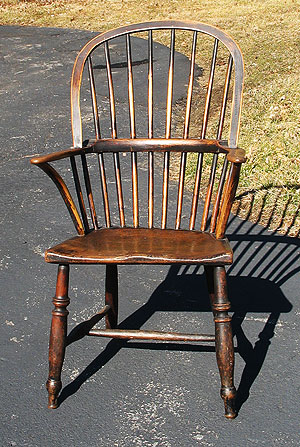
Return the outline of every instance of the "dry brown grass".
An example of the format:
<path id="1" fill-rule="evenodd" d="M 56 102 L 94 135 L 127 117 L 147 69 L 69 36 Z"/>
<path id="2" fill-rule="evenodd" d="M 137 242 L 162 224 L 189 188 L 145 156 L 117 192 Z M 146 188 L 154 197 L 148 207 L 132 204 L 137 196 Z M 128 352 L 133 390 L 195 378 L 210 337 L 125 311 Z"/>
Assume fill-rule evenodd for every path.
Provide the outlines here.
<path id="1" fill-rule="evenodd" d="M 178 19 L 202 21 L 218 26 L 226 30 L 239 42 L 245 57 L 246 74 L 245 91 L 240 141 L 240 146 L 246 148 L 249 160 L 242 171 L 239 193 L 241 199 L 237 202 L 236 209 L 237 214 L 268 226 L 285 234 L 299 236 L 300 222 L 299 212 L 300 196 L 300 156 L 299 151 L 300 129 L 299 109 L 300 99 L 300 34 L 300 5 L 298 0 L 234 0 L 188 0 L 150 0 L 143 2 L 135 0 L 54 0 L 34 0 L 28 1 L 2 0 L 0 7 L 0 23 L 39 26 L 67 27 L 103 31 L 124 24 L 149 20 Z M 183 39 L 180 43 L 182 52 L 186 51 Z"/>

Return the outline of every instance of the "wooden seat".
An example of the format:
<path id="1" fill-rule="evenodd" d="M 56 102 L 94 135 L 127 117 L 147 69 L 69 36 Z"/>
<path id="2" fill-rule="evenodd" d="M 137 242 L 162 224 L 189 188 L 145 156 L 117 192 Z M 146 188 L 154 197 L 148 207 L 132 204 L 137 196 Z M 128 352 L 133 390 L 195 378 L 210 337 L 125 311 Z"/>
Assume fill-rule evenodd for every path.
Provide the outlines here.
<path id="1" fill-rule="evenodd" d="M 151 339 L 165 341 L 215 342 L 217 360 L 221 383 L 221 395 L 225 404 L 225 417 L 232 418 L 236 417 L 235 402 L 236 391 L 233 381 L 234 354 L 229 300 L 227 295 L 225 266 L 232 262 L 232 251 L 225 235 L 227 222 L 235 195 L 241 164 L 245 161 L 244 150 L 237 148 L 243 81 L 243 60 L 239 47 L 226 33 L 214 27 L 196 22 L 164 21 L 130 25 L 100 34 L 86 44 L 76 57 L 71 80 L 71 112 L 73 147 L 59 152 L 34 157 L 30 162 L 41 168 L 56 185 L 66 205 L 78 235 L 46 250 L 46 262 L 59 264 L 50 334 L 48 392 L 50 408 L 56 408 L 61 387 L 61 373 L 65 354 L 67 330 L 69 269 L 71 264 L 106 264 L 104 307 L 88 321 L 86 335 L 128 339 Z M 118 264 L 171 264 L 203 265 L 205 272 L 215 326 L 215 335 L 136 330 L 125 330 L 118 327 Z M 176 52 L 176 42 L 184 42 L 185 55 Z M 94 324 L 105 316 L 105 329 L 93 328 Z"/>
<path id="2" fill-rule="evenodd" d="M 109 228 L 94 231 L 84 236 L 77 236 L 47 250 L 45 256 L 47 262 L 61 263 L 94 264 L 100 263 L 137 264 L 141 263 L 146 264 L 171 264 L 175 263 L 186 264 L 232 264 L 232 251 L 227 239 L 216 239 L 213 234 L 196 231 L 183 230 L 179 232 L 175 230 L 121 228 Z"/>

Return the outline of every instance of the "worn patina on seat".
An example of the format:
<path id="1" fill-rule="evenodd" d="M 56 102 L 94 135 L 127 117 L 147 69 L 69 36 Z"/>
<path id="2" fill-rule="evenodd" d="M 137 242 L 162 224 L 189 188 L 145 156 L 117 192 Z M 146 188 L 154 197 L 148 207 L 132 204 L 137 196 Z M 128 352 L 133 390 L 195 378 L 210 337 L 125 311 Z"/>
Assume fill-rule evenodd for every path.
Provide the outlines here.
<path id="1" fill-rule="evenodd" d="M 234 356 L 229 299 L 227 295 L 225 266 L 232 263 L 233 254 L 225 234 L 227 222 L 235 195 L 241 165 L 245 160 L 244 151 L 237 148 L 243 81 L 243 60 L 239 47 L 226 33 L 212 26 L 194 22 L 165 21 L 130 25 L 100 34 L 88 42 L 79 53 L 74 65 L 71 83 L 71 111 L 73 138 L 73 148 L 59 152 L 35 157 L 30 161 L 46 172 L 58 188 L 79 234 L 45 251 L 46 262 L 59 264 L 50 337 L 48 390 L 49 396 L 49 408 L 57 408 L 58 395 L 62 386 L 61 375 L 66 346 L 69 269 L 70 264 L 106 264 L 105 303 L 97 318 L 105 317 L 106 329 L 90 328 L 89 335 L 128 339 L 152 339 L 164 341 L 215 341 L 216 352 L 221 381 L 221 395 L 225 404 L 225 417 L 232 418 L 236 417 L 235 402 L 236 391 L 233 381 Z M 123 264 L 175 264 L 204 265 L 215 325 L 215 335 L 120 329 L 117 322 L 118 306 L 117 266 Z M 170 37 L 170 45 L 163 48 L 167 54 L 163 135 L 155 135 L 155 85 L 158 74 L 156 52 L 163 46 L 156 43 L 155 37 L 161 31 Z M 173 135 L 179 128 L 174 119 L 174 86 L 176 82 L 176 58 L 175 43 L 178 33 L 185 33 L 186 47 L 190 44 L 187 75 L 180 107 L 182 119 L 181 136 Z M 128 90 L 128 134 L 119 135 L 117 131 L 118 109 L 115 76 L 123 77 Z M 137 132 L 137 114 L 135 84 L 139 75 L 146 74 L 143 91 L 145 98 L 143 109 L 146 113 L 146 136 Z M 87 104 L 80 96 L 85 88 L 89 93 L 95 133 L 91 138 L 84 139 L 82 111 L 86 112 Z M 171 157 L 178 161 L 178 172 L 171 181 L 177 181 L 177 198 L 172 220 L 169 199 Z M 73 190 L 52 165 L 69 161 L 69 167 L 61 172 L 72 172 Z M 134 47 L 142 42 L 146 50 L 146 60 L 137 72 Z M 190 136 L 193 100 L 201 113 L 201 121 L 194 128 L 194 135 Z M 129 167 L 130 202 L 126 202 L 124 196 L 124 169 Z M 196 169 L 189 177 L 190 193 L 185 182 L 189 157 L 193 157 Z M 139 177 L 146 174 L 146 200 L 140 200 Z M 198 54 L 207 54 L 211 44 L 208 68 L 199 67 Z M 183 204 L 190 201 L 186 228 L 184 228 Z M 101 214 L 99 203 L 95 198 L 96 189 L 102 196 Z M 108 180 L 114 174 L 114 199 Z M 98 179 L 94 181 L 96 160 L 99 168 Z M 142 173 L 138 161 L 144 158 Z M 102 59 L 97 59 L 97 51 L 102 51 Z M 213 98 L 218 101 L 218 107 L 212 106 Z M 86 71 L 88 88 L 83 81 Z M 113 200 L 117 211 L 112 213 Z M 214 135 L 207 134 L 215 127 Z M 123 170 L 121 162 L 128 162 Z M 203 87 L 200 80 L 207 78 Z M 197 102 L 202 95 L 203 102 Z M 209 44 L 203 44 L 205 38 Z M 157 188 L 160 192 L 156 198 Z"/>

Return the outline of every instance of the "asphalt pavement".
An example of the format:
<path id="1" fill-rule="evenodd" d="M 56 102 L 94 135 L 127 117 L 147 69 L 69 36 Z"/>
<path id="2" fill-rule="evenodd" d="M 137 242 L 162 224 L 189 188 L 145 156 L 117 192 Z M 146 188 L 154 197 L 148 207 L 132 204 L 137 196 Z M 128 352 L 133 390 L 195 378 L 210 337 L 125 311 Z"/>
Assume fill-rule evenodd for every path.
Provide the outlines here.
<path id="1" fill-rule="evenodd" d="M 213 347 L 206 346 L 108 341 L 97 338 L 85 338 L 68 346 L 62 375 L 63 387 L 58 410 L 48 410 L 45 386 L 48 364 L 48 337 L 57 266 L 46 264 L 43 259 L 44 250 L 75 233 L 54 187 L 41 171 L 29 164 L 31 156 L 67 148 L 71 145 L 69 83 L 73 63 L 79 49 L 96 33 L 64 29 L 2 26 L 0 30 L 1 100 L 1 253 L 0 260 L 1 282 L 1 436 L 0 446 L 44 447 L 111 446 L 125 447 L 264 446 L 300 446 L 299 426 L 300 416 L 299 403 L 300 381 L 299 354 L 300 333 L 299 328 L 299 239 L 279 235 L 231 215 L 228 235 L 234 249 L 235 262 L 229 269 L 229 291 L 232 304 L 236 351 L 236 369 L 235 380 L 238 391 L 239 415 L 233 422 L 223 417 L 223 404 L 219 395 L 219 377 Z M 190 331 L 211 332 L 212 323 L 202 271 L 196 272 L 193 268 L 161 266 L 123 266 L 120 270 L 120 319 L 124 326 Z M 79 266 L 71 269 L 70 305 L 69 325 L 70 329 L 99 310 L 103 303 L 104 268 Z"/>

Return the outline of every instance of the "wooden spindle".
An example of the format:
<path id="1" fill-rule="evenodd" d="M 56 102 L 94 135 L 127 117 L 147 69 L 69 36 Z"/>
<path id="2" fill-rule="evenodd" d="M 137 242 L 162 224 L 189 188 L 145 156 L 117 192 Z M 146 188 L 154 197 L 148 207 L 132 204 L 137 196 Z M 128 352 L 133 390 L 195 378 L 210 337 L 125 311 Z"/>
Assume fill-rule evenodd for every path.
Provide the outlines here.
<path id="1" fill-rule="evenodd" d="M 110 107 L 111 117 L 111 133 L 113 139 L 117 138 L 117 130 L 116 119 L 115 104 L 113 82 L 112 77 L 109 48 L 107 40 L 104 45 L 107 73 L 109 92 Z M 119 153 L 113 153 L 114 161 L 114 165 L 116 181 L 116 185 L 118 201 L 119 212 L 120 222 L 121 227 L 124 227 L 125 225 L 124 207 L 123 198 L 121 178 L 120 168 Z"/>
<path id="2" fill-rule="evenodd" d="M 168 189 L 169 169 L 169 164 L 170 154 L 169 152 L 165 152 L 164 158 L 163 179 L 162 203 L 162 215 L 161 228 L 164 229 L 166 228 L 167 216 L 167 209 L 168 193 Z"/>
<path id="3" fill-rule="evenodd" d="M 133 224 L 136 229 L 139 225 L 139 220 L 138 199 L 138 183 L 137 162 L 137 154 L 138 153 L 134 152 L 131 154 L 132 168 L 132 185 L 133 205 Z"/>
<path id="4" fill-rule="evenodd" d="M 107 186 L 105 171 L 103 155 L 102 153 L 98 153 L 99 172 L 100 170 L 101 187 L 103 199 L 105 220 L 106 227 L 110 227 L 111 223 L 110 222 L 110 217 L 108 197 Z M 89 76 L 90 80 L 92 101 L 93 113 L 96 139 L 101 139 L 100 129 L 100 125 L 96 95 L 96 93 L 93 70 L 91 56 L 89 56 L 88 59 Z"/>
<path id="5" fill-rule="evenodd" d="M 211 167 L 210 176 L 205 198 L 203 214 L 202 213 L 201 231 L 205 231 L 206 228 L 209 211 L 211 200 L 213 189 L 216 170 L 218 158 L 218 154 L 216 152 L 213 156 L 212 166 Z"/>
<path id="6" fill-rule="evenodd" d="M 209 111 L 211 99 L 213 83 L 216 62 L 218 46 L 218 41 L 219 40 L 215 39 L 210 71 L 207 90 L 206 95 L 204 111 L 202 127 L 201 134 L 201 139 L 205 139 L 208 121 Z M 199 195 L 201 178 L 203 162 L 203 154 L 199 154 L 198 157 L 195 180 L 193 196 L 191 213 L 190 222 L 190 229 L 194 229 L 195 222 L 197 211 Z"/>
<path id="7" fill-rule="evenodd" d="M 96 140 L 101 138 L 100 133 L 100 126 L 98 110 L 96 92 L 94 77 L 92 62 L 91 57 L 90 55 L 87 59 L 88 63 L 88 68 L 90 84 L 91 92 L 92 106 L 94 123 L 95 133 Z"/>
<path id="8" fill-rule="evenodd" d="M 204 111 L 202 127 L 201 134 L 201 138 L 205 139 L 206 132 L 208 123 L 209 112 L 211 100 L 215 69 L 217 56 L 218 46 L 218 40 L 215 38 L 209 77 L 206 95 Z M 213 186 L 214 174 L 212 175 L 213 170 L 211 173 L 209 183 L 207 191 L 201 225 L 202 232 L 204 227 L 205 229 L 210 204 L 212 188 Z M 213 160 L 213 165 L 216 165 L 217 161 L 216 156 Z"/>
<path id="9" fill-rule="evenodd" d="M 213 209 L 211 219 L 210 228 L 210 232 L 214 232 L 215 231 L 217 219 L 219 211 L 220 203 L 224 186 L 226 175 L 227 170 L 228 162 L 227 158 L 225 157 L 219 182 Z"/>
<path id="10" fill-rule="evenodd" d="M 148 138 L 153 138 L 153 39 L 152 30 L 149 30 L 148 37 Z M 148 227 L 153 229 L 154 200 L 154 156 L 153 152 L 149 152 L 148 157 Z"/>
<path id="11" fill-rule="evenodd" d="M 108 194 L 106 177 L 104 161 L 103 153 L 99 153 L 98 156 L 98 160 L 100 173 L 101 185 L 102 194 L 104 207 L 104 211 L 106 227 L 109 228 L 111 225 L 110 213 L 109 204 Z"/>
<path id="12" fill-rule="evenodd" d="M 185 116 L 184 128 L 183 137 L 184 139 L 188 138 L 189 129 L 190 121 L 191 108 L 192 98 L 194 79 L 195 63 L 196 49 L 197 37 L 197 33 L 195 30 L 193 37 L 192 49 L 190 67 L 189 81 L 187 93 L 186 111 Z"/>
<path id="13" fill-rule="evenodd" d="M 171 132 L 171 128 L 172 106 L 173 91 L 174 71 L 174 63 L 175 41 L 175 31 L 173 28 L 171 31 L 170 53 L 169 60 L 168 84 L 167 91 L 166 117 L 166 128 L 165 137 L 166 139 L 170 138 Z"/>
<path id="14" fill-rule="evenodd" d="M 129 105 L 130 127 L 130 138 L 136 138 L 135 121 L 134 98 L 133 80 L 132 65 L 131 47 L 130 36 L 128 33 L 126 36 L 127 64 L 128 80 L 128 97 Z M 137 163 L 137 156 L 136 152 L 131 154 L 132 172 L 132 185 L 133 207 L 133 224 L 136 229 L 139 223 L 138 220 L 138 186 Z"/>
<path id="15" fill-rule="evenodd" d="M 86 189 L 89 204 L 91 216 L 93 224 L 94 229 L 97 229 L 98 227 L 96 212 L 94 202 L 91 185 L 90 178 L 88 170 L 86 158 L 85 154 L 82 154 L 81 156 L 83 171 Z"/>
<path id="16" fill-rule="evenodd" d="M 173 91 L 174 69 L 174 63 L 175 41 L 175 30 L 172 28 L 171 33 L 170 52 L 169 61 L 168 84 L 167 91 L 166 114 L 166 127 L 165 138 L 169 139 L 171 135 L 171 128 L 172 106 Z M 167 215 L 168 188 L 169 172 L 169 167 L 170 153 L 165 151 L 164 158 L 163 181 L 162 206 L 162 221 L 161 225 L 162 229 L 166 229 Z"/>
<path id="17" fill-rule="evenodd" d="M 180 171 L 179 178 L 178 194 L 177 205 L 176 217 L 175 228 L 177 231 L 180 227 L 181 218 L 182 210 L 183 197 L 184 187 L 184 182 L 186 165 L 187 153 L 183 152 L 181 155 Z"/>
<path id="18" fill-rule="evenodd" d="M 153 228 L 153 224 L 154 204 L 154 156 L 153 152 L 149 152 L 148 157 L 148 226 L 149 228 Z"/>
<path id="19" fill-rule="evenodd" d="M 227 102 L 229 89 L 232 70 L 233 64 L 233 59 L 231 55 L 229 57 L 226 74 L 225 79 L 223 94 L 219 120 L 217 132 L 217 139 L 220 140 L 222 136 L 223 127 L 224 123 Z"/>
<path id="20" fill-rule="evenodd" d="M 196 172 L 195 178 L 193 195 L 191 211 L 189 229 L 192 230 L 194 229 L 197 212 L 199 195 L 201 179 L 202 174 L 203 158 L 203 153 L 199 153 L 198 156 Z"/>
<path id="21" fill-rule="evenodd" d="M 126 36 L 126 40 L 127 62 L 128 84 L 128 96 L 129 104 L 130 126 L 130 136 L 131 138 L 135 138 L 136 134 L 135 129 L 135 121 L 134 100 L 133 78 L 132 69 L 132 62 L 131 49 L 130 36 L 128 33 Z"/>
<path id="22" fill-rule="evenodd" d="M 211 63 L 210 73 L 208 83 L 206 97 L 204 111 L 202 127 L 201 134 L 201 138 L 205 140 L 205 136 L 207 128 L 209 112 L 210 105 L 211 99 L 214 76 L 218 47 L 218 41 L 219 40 L 215 39 L 213 53 Z"/>
<path id="23" fill-rule="evenodd" d="M 111 126 L 111 130 L 112 138 L 117 138 L 117 131 L 116 118 L 115 105 L 114 92 L 112 76 L 111 68 L 110 57 L 108 42 L 106 41 L 104 44 L 105 57 L 106 61 L 107 76 L 108 80 L 109 96 L 110 106 Z"/>
<path id="24" fill-rule="evenodd" d="M 148 136 L 149 138 L 153 138 L 153 41 L 152 30 L 149 30 L 148 41 Z"/>
<path id="25" fill-rule="evenodd" d="M 114 160 L 114 165 L 116 181 L 116 185 L 118 202 L 119 213 L 120 223 L 121 228 L 125 226 L 124 203 L 123 200 L 122 184 L 121 179 L 120 164 L 119 157 L 119 153 L 114 152 L 113 154 Z"/>
<path id="26" fill-rule="evenodd" d="M 217 139 L 220 140 L 222 136 L 223 129 L 226 110 L 231 75 L 233 63 L 233 59 L 230 54 L 228 61 L 223 92 L 222 104 L 221 105 L 219 120 L 217 132 Z M 210 228 L 209 232 L 214 232 L 216 224 L 217 217 L 219 209 L 221 197 L 224 185 L 227 168 L 228 163 L 226 158 L 225 158 L 222 169 L 215 200 L 211 218 Z M 212 189 L 212 185 L 214 181 L 218 154 L 215 154 L 214 157 L 210 176 L 210 180 L 206 198 L 205 204 L 208 204 L 204 211 L 203 216 L 201 230 L 202 228 L 203 232 L 206 226 L 207 218 L 209 207 L 211 201 Z"/>
<path id="27" fill-rule="evenodd" d="M 184 140 L 188 138 L 190 121 L 191 110 L 193 87 L 194 82 L 195 60 L 196 53 L 197 35 L 196 30 L 193 35 L 191 58 L 190 67 L 189 80 L 187 94 L 186 109 L 184 127 L 183 136 Z M 184 187 L 184 180 L 185 176 L 186 162 L 187 155 L 185 152 L 181 154 L 180 170 L 178 191 L 177 210 L 176 218 L 175 229 L 179 229 L 180 227 L 182 208 L 183 197 Z"/>
<path id="28" fill-rule="evenodd" d="M 83 222 L 85 233 L 88 233 L 89 229 L 89 227 L 86 210 L 85 207 L 83 196 L 80 182 L 77 168 L 75 158 L 74 156 L 71 156 L 70 159 L 73 176 L 74 180 L 77 197 L 81 214 Z"/>

